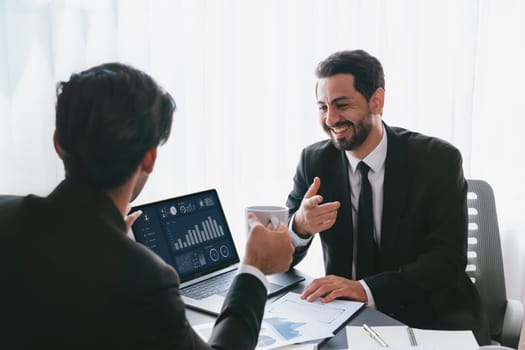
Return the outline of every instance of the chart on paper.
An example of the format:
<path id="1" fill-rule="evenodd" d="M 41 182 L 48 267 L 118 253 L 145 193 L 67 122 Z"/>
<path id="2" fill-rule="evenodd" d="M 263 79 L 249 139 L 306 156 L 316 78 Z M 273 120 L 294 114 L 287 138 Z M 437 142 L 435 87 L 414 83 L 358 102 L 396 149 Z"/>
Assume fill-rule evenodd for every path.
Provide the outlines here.
<path id="1" fill-rule="evenodd" d="M 311 302 L 301 299 L 299 294 L 290 292 L 267 307 L 264 318 L 281 317 L 288 319 L 294 319 L 301 320 L 308 323 L 314 323 L 321 327 L 327 327 L 333 332 L 343 324 L 358 310 L 364 305 L 360 302 L 341 300 L 335 300 L 329 303 L 324 304 L 319 301 Z"/>
<path id="2" fill-rule="evenodd" d="M 326 324 L 331 324 L 341 316 L 347 309 L 343 307 L 331 306 L 328 304 L 320 304 L 310 303 L 305 307 L 305 300 L 284 300 L 279 307 L 278 313 L 287 315 L 289 318 L 296 319 L 304 319 Z M 270 309 L 269 314 L 275 313 L 275 310 Z"/>

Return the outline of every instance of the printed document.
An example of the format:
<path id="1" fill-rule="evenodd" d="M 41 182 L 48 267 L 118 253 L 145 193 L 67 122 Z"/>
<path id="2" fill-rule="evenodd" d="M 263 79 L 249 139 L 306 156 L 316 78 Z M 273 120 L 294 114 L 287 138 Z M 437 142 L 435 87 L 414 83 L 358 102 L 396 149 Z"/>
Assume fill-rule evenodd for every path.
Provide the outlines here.
<path id="1" fill-rule="evenodd" d="M 273 349 L 282 347 L 287 345 L 308 342 L 313 342 L 313 344 L 304 344 L 307 348 L 315 349 L 315 343 L 331 337 L 336 330 L 346 323 L 351 316 L 364 305 L 360 302 L 337 300 L 324 304 L 319 301 L 311 303 L 301 299 L 299 294 L 290 292 L 267 306 L 264 314 L 258 341 L 257 349 Z M 208 323 L 193 327 L 204 340 L 209 339 L 214 323 Z"/>
<path id="2" fill-rule="evenodd" d="M 389 349 L 408 349 L 443 350 L 475 350 L 479 348 L 472 331 L 458 331 L 428 330 L 412 328 L 415 336 L 418 346 L 413 348 L 410 344 L 410 339 L 407 330 L 408 326 L 372 326 L 373 330 L 389 345 Z M 358 326 L 347 326 L 346 329 L 348 349 L 351 350 L 355 349 L 364 350 L 380 349 L 382 347 L 364 331 L 362 327 Z"/>
<path id="3" fill-rule="evenodd" d="M 309 302 L 300 298 L 300 294 L 289 292 L 271 304 L 267 305 L 264 318 L 265 320 L 274 317 L 278 317 L 290 319 L 297 319 L 310 324 L 314 324 L 318 327 L 327 329 L 333 333 L 340 327 L 356 312 L 363 306 L 362 302 L 343 300 L 335 300 L 324 305 L 319 299 L 313 302 Z"/>

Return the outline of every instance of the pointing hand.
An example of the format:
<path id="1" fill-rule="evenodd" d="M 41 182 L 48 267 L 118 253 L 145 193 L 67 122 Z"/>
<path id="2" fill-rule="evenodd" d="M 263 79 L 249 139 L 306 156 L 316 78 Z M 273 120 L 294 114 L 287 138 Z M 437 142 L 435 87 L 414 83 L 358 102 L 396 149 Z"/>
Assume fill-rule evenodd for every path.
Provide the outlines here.
<path id="1" fill-rule="evenodd" d="M 326 230 L 333 226 L 336 220 L 338 210 L 340 206 L 340 202 L 336 201 L 321 204 L 323 200 L 322 196 L 317 194 L 321 183 L 319 177 L 315 177 L 313 182 L 305 194 L 300 206 L 294 217 L 293 230 L 299 235 L 306 238 L 310 235 Z"/>

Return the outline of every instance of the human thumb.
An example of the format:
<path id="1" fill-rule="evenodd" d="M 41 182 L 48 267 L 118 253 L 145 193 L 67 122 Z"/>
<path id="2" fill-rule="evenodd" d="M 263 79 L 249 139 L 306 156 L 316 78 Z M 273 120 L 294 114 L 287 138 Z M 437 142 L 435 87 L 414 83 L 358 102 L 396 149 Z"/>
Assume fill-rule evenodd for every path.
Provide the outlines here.
<path id="1" fill-rule="evenodd" d="M 312 197 L 316 195 L 320 187 L 320 179 L 319 177 L 315 177 L 312 183 L 303 197 L 307 199 Z"/>

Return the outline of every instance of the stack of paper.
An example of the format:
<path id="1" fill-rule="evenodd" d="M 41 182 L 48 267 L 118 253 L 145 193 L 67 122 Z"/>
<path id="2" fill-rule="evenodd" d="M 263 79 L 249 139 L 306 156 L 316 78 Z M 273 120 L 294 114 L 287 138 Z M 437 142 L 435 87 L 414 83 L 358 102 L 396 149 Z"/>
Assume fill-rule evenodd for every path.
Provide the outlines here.
<path id="1" fill-rule="evenodd" d="M 340 327 L 358 310 L 362 307 L 363 303 L 360 302 L 337 300 L 324 304 L 319 300 L 314 302 L 309 302 L 300 298 L 300 294 L 290 292 L 267 306 L 263 320 L 257 348 L 262 349 L 269 349 L 288 344 L 300 343 L 332 337 L 334 332 Z"/>
<path id="2" fill-rule="evenodd" d="M 373 330 L 388 344 L 389 349 L 393 349 L 444 350 L 475 350 L 479 348 L 472 331 L 451 331 L 433 330 L 413 329 L 414 334 L 418 345 L 417 347 L 411 346 L 407 326 L 387 326 L 379 327 L 372 326 Z M 365 332 L 362 327 L 354 326 L 346 326 L 348 350 L 356 349 L 363 350 L 380 349 L 382 346 L 378 343 Z"/>
<path id="3" fill-rule="evenodd" d="M 360 302 L 337 300 L 323 305 L 320 301 L 308 302 L 300 298 L 300 294 L 290 292 L 266 307 L 257 346 L 258 349 L 271 349 L 280 348 L 287 345 L 314 341 L 314 344 L 305 344 L 296 349 L 316 349 L 315 342 L 327 338 L 332 337 L 334 332 L 340 327 L 358 310 L 364 305 Z M 211 334 L 213 323 L 196 326 L 195 329 L 206 341 Z"/>

